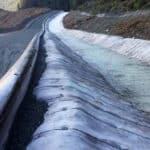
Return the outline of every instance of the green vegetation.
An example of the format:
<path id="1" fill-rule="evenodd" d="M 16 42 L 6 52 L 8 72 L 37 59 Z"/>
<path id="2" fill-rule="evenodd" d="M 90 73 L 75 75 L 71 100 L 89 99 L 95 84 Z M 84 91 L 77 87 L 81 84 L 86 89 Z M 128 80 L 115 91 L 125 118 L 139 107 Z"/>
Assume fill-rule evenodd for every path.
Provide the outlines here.
<path id="1" fill-rule="evenodd" d="M 148 0 L 87 0 L 87 2 L 86 2 L 81 6 L 78 8 L 82 11 L 85 11 L 96 14 L 94 13 L 107 12 L 120 12 L 129 11 L 133 11 L 141 9 L 150 9 L 150 1 Z"/>
<path id="2" fill-rule="evenodd" d="M 4 0 L 7 1 L 3 3 L 9 2 L 8 3 L 8 4 L 9 5 L 5 6 L 7 10 L 11 10 L 15 11 L 21 8 L 31 7 L 35 6 L 42 7 L 49 7 L 53 9 L 66 10 L 74 9 L 77 8 L 77 7 L 87 1 L 85 0 Z"/>
<path id="3" fill-rule="evenodd" d="M 47 6 L 53 9 L 59 9 L 68 10 L 78 8 L 76 7 L 84 3 L 85 2 L 87 1 L 85 0 L 38 0 L 38 4 L 36 5 L 41 6 Z"/>
<path id="4" fill-rule="evenodd" d="M 78 6 L 80 10 L 85 11 L 92 13 L 107 12 L 113 12 L 128 11 L 141 9 L 145 9 L 150 8 L 150 0 L 14 0 L 14 1 L 9 7 L 8 5 L 8 10 L 16 10 L 25 6 L 25 7 L 38 6 L 44 6 L 49 7 L 53 9 L 61 9 L 65 10 L 76 9 Z M 6 1 L 11 1 L 9 0 L 8 0 Z M 81 5 L 82 4 L 84 5 Z M 82 6 L 79 6 L 80 5 Z"/>

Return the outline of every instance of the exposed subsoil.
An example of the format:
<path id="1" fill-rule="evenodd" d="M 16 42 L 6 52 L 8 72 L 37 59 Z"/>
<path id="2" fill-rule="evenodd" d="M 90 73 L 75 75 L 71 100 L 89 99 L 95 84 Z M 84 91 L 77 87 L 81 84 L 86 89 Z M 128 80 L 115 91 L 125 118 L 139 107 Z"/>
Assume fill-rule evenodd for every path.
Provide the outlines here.
<path id="1" fill-rule="evenodd" d="M 48 12 L 50 10 L 47 8 L 25 8 L 27 9 L 22 9 L 17 12 L 13 12 L 5 11 L 1 9 L 0 10 L 0 33 L 2 33 L 18 30 L 24 27 L 29 21 L 38 16 L 44 14 Z"/>
<path id="2" fill-rule="evenodd" d="M 92 15 L 85 13 L 84 13 L 77 11 L 71 11 L 64 19 L 64 25 L 66 28 L 73 29 L 78 29 L 90 32 L 102 33 L 106 34 L 123 36 L 124 37 L 128 37 L 146 39 L 150 40 L 150 11 L 142 12 L 144 11 L 138 12 L 134 12 L 126 14 L 120 14 L 114 15 L 112 14 Z"/>

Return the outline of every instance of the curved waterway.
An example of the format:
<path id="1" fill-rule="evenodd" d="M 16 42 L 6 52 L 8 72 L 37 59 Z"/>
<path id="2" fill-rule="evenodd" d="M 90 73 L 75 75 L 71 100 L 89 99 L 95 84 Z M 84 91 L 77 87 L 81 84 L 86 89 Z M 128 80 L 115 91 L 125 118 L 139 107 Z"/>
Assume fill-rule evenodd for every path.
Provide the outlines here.
<path id="1" fill-rule="evenodd" d="M 29 150 L 55 150 L 105 150 L 150 150 L 150 117 L 148 113 L 138 110 L 140 107 L 146 109 L 147 107 L 143 106 L 147 101 L 147 105 L 149 105 L 148 98 L 149 96 L 147 92 L 149 87 L 149 66 L 111 51 L 98 46 L 89 44 L 63 33 L 57 33 L 57 36 L 53 34 L 47 29 L 44 36 L 45 42 L 45 47 L 47 54 L 46 61 L 47 65 L 46 69 L 41 78 L 38 85 L 35 90 L 35 94 L 38 100 L 47 102 L 49 106 L 45 115 L 43 124 L 37 129 L 33 136 L 33 139 L 26 149 Z"/>

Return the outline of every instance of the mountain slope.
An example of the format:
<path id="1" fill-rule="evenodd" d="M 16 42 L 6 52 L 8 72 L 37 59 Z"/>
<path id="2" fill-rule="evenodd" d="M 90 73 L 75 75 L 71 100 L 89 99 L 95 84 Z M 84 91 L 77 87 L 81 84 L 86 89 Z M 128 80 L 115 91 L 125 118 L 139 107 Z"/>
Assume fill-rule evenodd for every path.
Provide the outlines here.
<path id="1" fill-rule="evenodd" d="M 150 7 L 150 1 L 148 0 L 89 0 L 81 6 L 79 8 L 80 10 L 93 13 L 108 12 L 120 12 L 129 11 L 133 11 L 141 9 L 149 9 Z"/>

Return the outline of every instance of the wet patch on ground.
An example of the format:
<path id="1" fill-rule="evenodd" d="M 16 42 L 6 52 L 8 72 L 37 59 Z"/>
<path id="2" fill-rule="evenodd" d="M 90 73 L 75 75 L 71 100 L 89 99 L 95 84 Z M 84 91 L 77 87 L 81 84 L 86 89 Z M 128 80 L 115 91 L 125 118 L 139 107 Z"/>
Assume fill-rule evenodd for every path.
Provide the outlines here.
<path id="1" fill-rule="evenodd" d="M 47 63 L 47 67 L 39 81 L 39 85 L 36 87 L 35 92 L 38 100 L 47 102 L 49 107 L 44 116 L 44 121 L 35 132 L 32 141 L 27 148 L 27 150 L 47 150 L 51 149 L 64 150 L 71 150 L 69 149 L 78 150 L 85 150 L 89 149 L 96 150 L 102 149 L 103 150 L 118 150 L 122 149 L 143 150 L 149 150 L 150 146 L 150 135 L 147 131 L 150 129 L 149 118 L 144 112 L 139 111 L 130 103 L 123 101 L 122 96 L 118 94 L 101 73 L 100 71 L 93 67 L 90 63 L 86 61 L 72 49 L 65 44 L 57 37 L 50 33 L 46 33 L 45 38 L 46 43 L 45 46 L 47 53 L 46 61 Z"/>
<path id="2" fill-rule="evenodd" d="M 41 43 L 35 69 L 34 70 L 33 77 L 32 77 L 28 91 L 18 111 L 11 130 L 8 141 L 6 146 L 6 150 L 25 150 L 26 148 L 26 147 L 32 139 L 32 136 L 36 129 L 43 121 L 43 116 L 47 109 L 47 105 L 45 102 L 41 102 L 37 101 L 35 96 L 33 93 L 34 88 L 36 87 L 41 76 L 46 67 L 45 59 L 46 55 L 45 50 L 42 46 L 42 43 Z"/>

